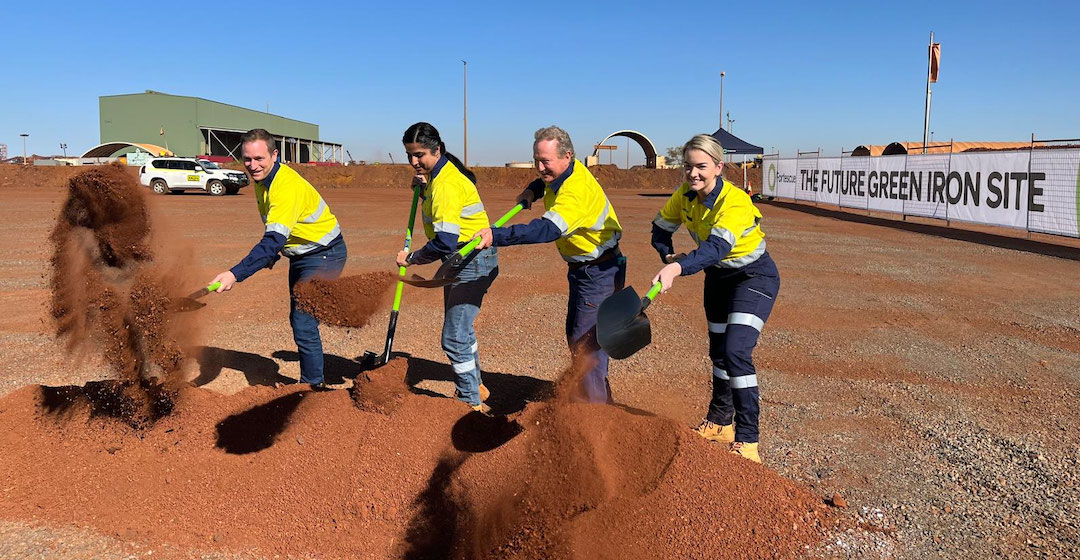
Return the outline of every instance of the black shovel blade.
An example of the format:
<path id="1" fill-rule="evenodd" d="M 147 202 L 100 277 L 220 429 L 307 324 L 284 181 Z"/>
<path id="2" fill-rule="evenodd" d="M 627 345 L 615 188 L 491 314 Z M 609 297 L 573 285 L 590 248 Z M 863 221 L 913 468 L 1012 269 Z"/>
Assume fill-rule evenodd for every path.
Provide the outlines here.
<path id="1" fill-rule="evenodd" d="M 604 300 L 599 307 L 597 319 L 597 342 L 612 358 L 619 359 L 627 358 L 651 343 L 651 326 L 648 318 L 642 310 L 642 300 L 632 287 L 627 287 Z"/>
<path id="2" fill-rule="evenodd" d="M 401 280 L 407 284 L 419 287 L 432 288 L 445 286 L 458 282 L 458 277 L 461 271 L 476 257 L 477 251 L 473 251 L 463 258 L 459 253 L 455 252 L 445 261 L 440 266 L 430 280 L 425 279 L 415 274 L 408 278 Z"/>

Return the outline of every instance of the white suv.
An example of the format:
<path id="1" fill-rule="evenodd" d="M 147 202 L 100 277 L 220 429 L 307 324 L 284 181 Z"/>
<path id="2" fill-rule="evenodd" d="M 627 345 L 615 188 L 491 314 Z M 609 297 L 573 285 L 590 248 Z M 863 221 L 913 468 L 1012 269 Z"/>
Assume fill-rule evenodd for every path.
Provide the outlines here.
<path id="1" fill-rule="evenodd" d="M 248 185 L 248 177 L 244 172 L 222 169 L 212 162 L 190 158 L 154 158 L 140 168 L 140 180 L 143 185 L 148 186 L 156 193 L 161 194 L 189 190 L 202 190 L 216 196 L 227 194 L 236 194 L 241 187 Z"/>

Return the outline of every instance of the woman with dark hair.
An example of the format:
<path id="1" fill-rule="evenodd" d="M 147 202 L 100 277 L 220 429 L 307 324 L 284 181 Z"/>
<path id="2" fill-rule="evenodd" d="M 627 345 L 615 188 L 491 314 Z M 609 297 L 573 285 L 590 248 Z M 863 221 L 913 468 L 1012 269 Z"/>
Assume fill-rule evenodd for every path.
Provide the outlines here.
<path id="1" fill-rule="evenodd" d="M 416 172 L 414 187 L 421 189 L 424 230 L 429 241 L 416 252 L 400 251 L 396 259 L 399 266 L 419 265 L 446 259 L 470 240 L 477 231 L 489 227 L 489 220 L 476 187 L 476 177 L 460 160 L 448 152 L 435 127 L 425 122 L 419 122 L 409 127 L 402 136 L 409 163 Z M 488 391 L 482 383 L 477 341 L 474 324 L 485 294 L 498 274 L 497 250 L 493 247 L 470 254 L 455 283 L 444 287 L 444 321 L 442 335 L 442 346 L 454 369 L 457 397 L 476 411 L 486 413 L 491 410 L 483 401 L 487 399 Z"/>

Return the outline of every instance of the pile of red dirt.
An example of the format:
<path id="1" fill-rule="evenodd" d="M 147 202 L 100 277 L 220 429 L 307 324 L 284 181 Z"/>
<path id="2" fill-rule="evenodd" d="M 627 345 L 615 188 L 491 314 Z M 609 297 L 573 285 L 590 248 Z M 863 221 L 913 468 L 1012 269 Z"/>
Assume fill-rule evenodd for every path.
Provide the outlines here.
<path id="1" fill-rule="evenodd" d="M 366 325 L 373 314 L 387 301 L 388 291 L 395 277 L 387 272 L 373 272 L 363 274 L 346 276 L 335 279 L 315 278 L 297 285 L 293 291 L 299 308 L 309 313 L 325 324 L 343 327 L 360 328 Z"/>
<path id="2" fill-rule="evenodd" d="M 833 521 L 821 499 L 763 467 L 734 456 L 673 421 L 612 406 L 574 404 L 561 400 L 532 404 L 515 416 L 491 418 L 471 411 L 455 399 L 432 398 L 402 391 L 397 406 L 387 415 L 356 406 L 347 391 L 313 392 L 296 385 L 280 389 L 253 387 L 228 397 L 193 388 L 184 390 L 173 414 L 139 431 L 81 405 L 50 409 L 59 392 L 81 392 L 89 388 L 23 387 L 0 400 L 0 453 L 5 458 L 0 474 L 0 507 L 9 518 L 86 526 L 133 541 L 168 544 L 187 549 L 328 558 L 754 558 L 792 558 L 820 539 Z M 401 381 L 407 365 L 400 358 L 374 374 Z"/>

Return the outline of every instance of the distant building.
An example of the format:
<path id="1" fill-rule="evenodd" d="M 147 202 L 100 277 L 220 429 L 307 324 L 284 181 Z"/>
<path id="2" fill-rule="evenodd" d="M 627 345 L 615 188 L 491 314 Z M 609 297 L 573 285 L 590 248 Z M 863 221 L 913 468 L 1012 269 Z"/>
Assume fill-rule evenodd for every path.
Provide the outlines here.
<path id="1" fill-rule="evenodd" d="M 253 128 L 264 128 L 276 137 L 282 162 L 343 162 L 342 145 L 320 140 L 318 125 L 271 114 L 195 97 L 172 95 L 149 90 L 143 93 L 103 96 L 99 97 L 100 139 L 103 145 L 90 149 L 84 157 L 107 157 L 120 155 L 116 150 L 104 155 L 116 143 L 160 146 L 179 156 L 209 156 L 213 159 L 240 159 L 240 135 Z"/>
<path id="2" fill-rule="evenodd" d="M 7 145 L 5 144 L 0 144 L 0 161 L 6 160 L 8 157 Z"/>

